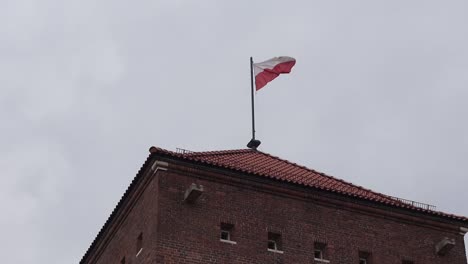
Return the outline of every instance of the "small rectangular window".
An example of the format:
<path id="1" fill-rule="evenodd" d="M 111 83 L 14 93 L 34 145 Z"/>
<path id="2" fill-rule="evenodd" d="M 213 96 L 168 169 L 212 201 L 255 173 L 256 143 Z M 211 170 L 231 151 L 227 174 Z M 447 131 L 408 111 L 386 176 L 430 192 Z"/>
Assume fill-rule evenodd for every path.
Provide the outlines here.
<path id="1" fill-rule="evenodd" d="M 220 228 L 220 241 L 232 244 L 236 244 L 235 240 L 234 242 L 233 239 L 233 235 L 234 225 L 232 224 L 225 223 L 221 223 Z"/>
<path id="2" fill-rule="evenodd" d="M 363 251 L 359 251 L 359 264 L 371 264 L 370 259 L 370 255 L 372 255 L 368 252 Z"/>
<path id="3" fill-rule="evenodd" d="M 402 264 L 414 264 L 414 262 L 409 260 L 404 260 L 403 259 Z"/>
<path id="4" fill-rule="evenodd" d="M 126 263 L 125 258 L 126 257 L 123 257 L 120 262 L 120 264 L 125 264 Z"/>
<path id="5" fill-rule="evenodd" d="M 220 229 L 220 238 L 221 240 L 232 241 L 232 233 L 234 226 L 233 224 L 223 223 L 221 223 Z"/>
<path id="6" fill-rule="evenodd" d="M 325 243 L 321 243 L 318 242 L 314 243 L 314 259 L 321 260 L 325 260 L 326 258 L 326 251 L 325 253 L 326 248 L 326 244 Z"/>
<path id="7" fill-rule="evenodd" d="M 314 251 L 314 258 L 317 259 L 323 259 L 323 254 L 322 250 L 317 249 L 315 250 Z"/>
<path id="8" fill-rule="evenodd" d="M 275 240 L 268 240 L 268 248 L 274 250 L 278 250 L 278 248 L 277 244 Z"/>
<path id="9" fill-rule="evenodd" d="M 282 253 L 282 243 L 281 234 L 276 233 L 268 232 L 268 242 L 267 247 L 269 251 L 280 252 Z"/>
<path id="10" fill-rule="evenodd" d="M 230 231 L 225 230 L 221 230 L 221 239 L 224 240 L 229 240 L 229 241 L 231 240 L 230 235 Z"/>

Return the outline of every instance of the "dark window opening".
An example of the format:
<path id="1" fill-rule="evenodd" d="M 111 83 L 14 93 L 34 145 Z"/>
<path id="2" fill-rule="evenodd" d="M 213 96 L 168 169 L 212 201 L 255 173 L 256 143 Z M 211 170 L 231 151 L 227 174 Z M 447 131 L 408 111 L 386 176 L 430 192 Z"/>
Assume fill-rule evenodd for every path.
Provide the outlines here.
<path id="1" fill-rule="evenodd" d="M 126 257 L 123 257 L 120 262 L 121 264 L 125 264 L 126 263 L 125 258 Z"/>
<path id="2" fill-rule="evenodd" d="M 369 252 L 359 251 L 359 264 L 371 264 L 370 260 L 370 256 L 371 254 Z"/>
<path id="3" fill-rule="evenodd" d="M 138 255 L 141 251 L 143 247 L 143 235 L 144 234 L 140 233 L 137 238 L 136 245 L 136 254 Z"/>
<path id="4" fill-rule="evenodd" d="M 277 251 L 281 251 L 282 249 L 282 243 L 281 234 L 274 233 L 270 232 L 268 232 L 268 249 Z"/>
<path id="5" fill-rule="evenodd" d="M 321 243 L 318 242 L 314 243 L 314 257 L 315 259 L 319 259 L 323 260 L 326 259 L 326 245 L 325 243 Z"/>
<path id="6" fill-rule="evenodd" d="M 221 231 L 221 239 L 224 240 L 230 240 L 230 231 L 222 230 Z"/>
<path id="7" fill-rule="evenodd" d="M 232 231 L 233 231 L 234 226 L 233 224 L 221 223 L 220 239 L 223 240 L 229 241 L 233 241 Z"/>
<path id="8" fill-rule="evenodd" d="M 277 244 L 276 241 L 272 240 L 268 240 L 268 248 L 273 250 L 277 250 L 278 246 L 277 248 Z"/>
<path id="9" fill-rule="evenodd" d="M 409 260 L 404 260 L 403 259 L 402 264 L 414 264 L 414 262 Z"/>

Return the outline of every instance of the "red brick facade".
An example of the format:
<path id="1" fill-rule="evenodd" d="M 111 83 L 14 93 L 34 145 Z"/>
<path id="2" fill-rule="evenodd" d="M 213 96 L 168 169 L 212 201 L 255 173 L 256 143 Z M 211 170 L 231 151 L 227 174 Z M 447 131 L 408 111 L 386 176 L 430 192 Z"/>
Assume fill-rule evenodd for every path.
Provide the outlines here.
<path id="1" fill-rule="evenodd" d="M 401 263 L 442 264 L 466 264 L 466 258 L 462 227 L 468 226 L 466 222 L 386 206 L 368 201 L 263 178 L 227 170 L 182 161 L 176 158 L 160 157 L 154 155 L 149 158 L 97 238 L 81 261 L 82 264 L 133 263 L 329 263 L 325 261 L 314 260 L 314 247 L 323 246 L 323 258 L 331 263 L 344 264 L 359 264 L 359 253 L 367 255 L 367 264 L 397 264 Z M 192 204 L 183 202 L 185 190 L 193 183 L 204 186 L 202 195 Z M 435 245 L 446 237 L 455 240 L 455 246 L 443 257 L 435 253 Z M 269 232 L 280 235 L 278 253 L 267 250 Z M 220 242 L 220 230 L 222 222 L 231 226 L 230 239 L 236 243 Z M 142 233 L 141 252 L 137 239 Z"/>

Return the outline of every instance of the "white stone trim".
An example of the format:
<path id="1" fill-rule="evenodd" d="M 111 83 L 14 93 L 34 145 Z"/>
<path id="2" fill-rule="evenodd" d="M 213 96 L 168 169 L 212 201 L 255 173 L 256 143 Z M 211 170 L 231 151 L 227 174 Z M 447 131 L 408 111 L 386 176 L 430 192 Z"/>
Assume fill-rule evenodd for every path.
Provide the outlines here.
<path id="1" fill-rule="evenodd" d="M 268 248 L 266 249 L 270 252 L 282 254 L 284 253 L 284 251 L 278 250 Z"/>
<path id="2" fill-rule="evenodd" d="M 461 234 L 463 234 L 463 235 L 467 233 L 468 233 L 468 228 L 462 227 L 460 227 Z"/>
<path id="3" fill-rule="evenodd" d="M 139 248 L 141 249 L 137 252 L 136 257 L 138 257 L 142 251 L 143 249 L 144 248 Z"/>
<path id="4" fill-rule="evenodd" d="M 314 258 L 314 261 L 325 263 L 330 263 L 330 260 L 322 259 L 320 259 Z"/>
<path id="5" fill-rule="evenodd" d="M 235 245 L 236 243 L 237 245 L 237 242 L 229 240 L 220 239 L 220 242 L 231 244 Z"/>
<path id="6" fill-rule="evenodd" d="M 167 169 L 169 165 L 169 163 L 167 162 L 156 160 L 151 167 L 151 170 L 155 172 L 159 169 L 160 170 L 167 170 Z"/>

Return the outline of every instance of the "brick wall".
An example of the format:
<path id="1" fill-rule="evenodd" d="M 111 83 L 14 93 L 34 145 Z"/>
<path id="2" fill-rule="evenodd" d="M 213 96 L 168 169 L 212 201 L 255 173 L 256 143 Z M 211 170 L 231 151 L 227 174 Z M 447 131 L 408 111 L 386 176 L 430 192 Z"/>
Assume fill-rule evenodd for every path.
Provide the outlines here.
<path id="1" fill-rule="evenodd" d="M 100 256 L 93 252 L 91 260 L 83 263 L 114 264 L 121 264 L 122 259 L 125 258 L 125 264 L 138 263 L 151 263 L 155 256 L 154 251 L 157 237 L 157 228 L 158 208 L 157 199 L 159 191 L 158 182 L 152 173 L 147 173 L 142 180 L 137 191 L 128 196 L 130 202 L 123 208 L 129 208 L 126 215 L 119 215 L 112 224 L 118 227 L 111 233 L 106 235 L 110 238 L 109 243 L 104 243 L 105 245 Z M 138 250 L 137 247 L 137 238 L 141 233 L 143 237 L 142 244 L 143 249 L 137 257 Z"/>
<path id="2" fill-rule="evenodd" d="M 347 210 L 337 207 L 329 207 L 298 199 L 280 196 L 254 188 L 248 189 L 241 186 L 229 185 L 191 177 L 177 173 L 170 173 L 161 177 L 161 194 L 159 198 L 161 217 L 159 221 L 160 230 L 158 244 L 158 254 L 166 261 L 161 263 L 322 263 L 314 261 L 314 242 L 326 243 L 326 258 L 332 263 L 346 264 L 359 263 L 359 251 L 371 253 L 371 263 L 388 264 L 401 263 L 403 259 L 411 260 L 415 263 L 466 264 L 463 236 L 457 232 L 440 230 L 413 224 Z M 193 181 L 204 186 L 205 192 L 194 205 L 182 204 L 183 192 Z M 456 246 L 444 257 L 437 256 L 434 252 L 434 245 L 444 237 L 456 238 Z M 267 241 L 268 231 L 281 234 L 284 254 L 280 254 L 267 251 Z M 220 226 L 222 222 L 234 224 L 232 239 L 238 243 L 234 245 L 220 242 Z M 183 258 L 187 262 L 178 262 Z"/>

